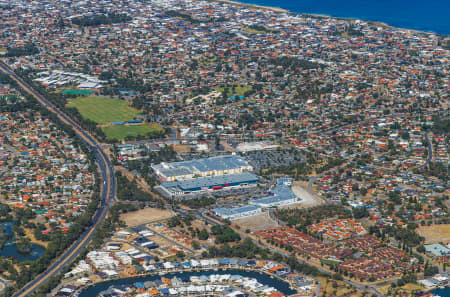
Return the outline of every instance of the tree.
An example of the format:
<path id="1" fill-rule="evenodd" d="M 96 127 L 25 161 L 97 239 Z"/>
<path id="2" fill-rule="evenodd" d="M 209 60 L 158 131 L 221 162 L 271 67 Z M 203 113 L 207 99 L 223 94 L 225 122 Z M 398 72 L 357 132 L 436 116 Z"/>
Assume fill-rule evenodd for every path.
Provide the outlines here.
<path id="1" fill-rule="evenodd" d="M 422 245 L 418 247 L 417 246 L 417 251 L 421 253 L 425 253 L 426 251 L 425 247 Z"/>
<path id="2" fill-rule="evenodd" d="M 199 233 L 198 236 L 199 240 L 207 240 L 209 238 L 209 234 L 207 230 L 206 229 L 202 229 Z"/>
<path id="3" fill-rule="evenodd" d="M 424 276 L 432 276 L 438 273 L 439 273 L 439 271 L 438 267 L 431 265 L 427 266 L 426 266 L 424 270 Z"/>
<path id="4" fill-rule="evenodd" d="M 199 242 L 194 240 L 193 242 L 192 240 L 192 247 L 196 250 L 200 249 L 200 245 Z"/>

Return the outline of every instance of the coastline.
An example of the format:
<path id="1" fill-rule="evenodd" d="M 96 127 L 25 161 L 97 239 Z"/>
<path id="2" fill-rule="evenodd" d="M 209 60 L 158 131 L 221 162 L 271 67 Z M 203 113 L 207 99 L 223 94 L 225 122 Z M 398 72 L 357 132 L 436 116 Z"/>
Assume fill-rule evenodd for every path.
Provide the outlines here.
<path id="1" fill-rule="evenodd" d="M 254 4 L 245 3 L 236 1 L 228 0 L 214 0 L 212 1 L 218 2 L 235 5 L 238 6 L 254 8 L 281 13 L 294 13 L 290 11 L 289 10 L 277 7 L 265 6 Z"/>
<path id="2" fill-rule="evenodd" d="M 362 21 L 385 28 L 422 34 L 436 35 L 448 37 L 450 36 L 450 34 L 439 33 L 430 31 L 425 31 L 416 29 L 397 27 L 381 21 L 362 19 L 364 18 L 348 17 L 341 17 L 324 14 L 321 14 L 296 12 L 286 9 L 278 7 L 266 6 L 248 3 L 231 0 L 211 0 L 211 1 L 230 4 L 238 6 L 245 7 L 260 9 L 268 11 L 272 11 L 278 13 L 286 13 L 297 14 L 303 16 L 307 16 L 319 18 L 329 18 L 348 21 Z"/>

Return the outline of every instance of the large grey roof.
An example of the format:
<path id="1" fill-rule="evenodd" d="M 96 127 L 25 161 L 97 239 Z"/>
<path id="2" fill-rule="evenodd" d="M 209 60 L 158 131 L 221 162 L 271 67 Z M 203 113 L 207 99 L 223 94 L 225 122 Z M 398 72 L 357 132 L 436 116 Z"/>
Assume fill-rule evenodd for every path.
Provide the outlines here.
<path id="1" fill-rule="evenodd" d="M 237 214 L 243 213 L 251 211 L 256 210 L 260 207 L 252 205 L 251 205 L 246 205 L 246 206 L 234 208 L 218 208 L 212 209 L 213 212 L 219 215 L 230 216 Z"/>
<path id="2" fill-rule="evenodd" d="M 259 199 L 251 200 L 250 203 L 253 204 L 268 204 L 292 199 L 296 197 L 296 196 L 291 189 L 291 188 L 285 185 L 280 185 L 276 187 L 271 191 L 271 195 Z"/>
<path id="3" fill-rule="evenodd" d="M 166 176 L 176 176 L 188 174 L 193 174 L 197 171 L 203 172 L 210 171 L 215 171 L 228 170 L 238 168 L 245 166 L 249 166 L 246 160 L 239 156 L 233 155 L 223 155 L 225 156 L 220 156 L 187 161 L 168 163 L 164 163 L 151 166 L 156 170 L 160 172 Z"/>
<path id="4" fill-rule="evenodd" d="M 188 189 L 202 187 L 208 187 L 217 185 L 221 184 L 242 183 L 249 181 L 256 181 L 259 179 L 254 174 L 247 172 L 239 174 L 235 174 L 216 176 L 203 177 L 177 181 L 166 182 L 162 182 L 161 185 L 166 188 L 175 188 L 173 187 L 184 189 Z"/>

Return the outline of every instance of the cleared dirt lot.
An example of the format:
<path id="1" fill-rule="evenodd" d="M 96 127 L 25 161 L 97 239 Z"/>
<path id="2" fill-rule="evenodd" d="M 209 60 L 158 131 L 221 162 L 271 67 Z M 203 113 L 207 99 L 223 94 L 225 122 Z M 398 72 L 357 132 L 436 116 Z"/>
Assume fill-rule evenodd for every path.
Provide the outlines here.
<path id="1" fill-rule="evenodd" d="M 302 200 L 300 204 L 291 205 L 289 206 L 309 207 L 321 204 L 322 202 L 323 201 L 315 197 L 310 193 L 303 187 L 305 183 L 300 181 L 295 181 L 292 186 L 292 191 Z"/>
<path id="2" fill-rule="evenodd" d="M 191 148 L 191 146 L 189 145 L 176 145 L 172 147 L 174 148 L 174 150 L 178 153 L 185 153 L 190 152 Z"/>
<path id="3" fill-rule="evenodd" d="M 261 230 L 263 229 L 274 228 L 278 226 L 278 223 L 272 219 L 270 217 L 268 212 L 264 212 L 266 213 L 259 214 L 257 215 L 244 218 L 233 221 L 233 223 L 238 225 L 240 226 L 242 230 L 250 229 L 252 231 Z"/>
<path id="4" fill-rule="evenodd" d="M 120 216 L 120 219 L 126 222 L 127 226 L 130 227 L 148 223 L 159 220 L 167 219 L 175 215 L 170 211 L 162 209 L 150 208 L 146 208 L 133 212 L 129 212 Z"/>
<path id="5" fill-rule="evenodd" d="M 24 228 L 25 233 L 27 238 L 29 238 L 33 244 L 34 243 L 35 243 L 40 245 L 46 247 L 48 246 L 49 242 L 45 241 L 37 240 L 35 237 L 33 230 L 28 228 Z"/>
<path id="6" fill-rule="evenodd" d="M 442 224 L 440 225 L 424 226 L 420 226 L 417 230 L 418 234 L 424 237 L 425 237 L 425 242 L 426 244 L 431 243 L 439 243 L 437 242 L 449 243 L 450 241 L 450 224 Z"/>
<path id="7" fill-rule="evenodd" d="M 229 145 L 227 141 L 220 141 L 220 144 L 224 147 L 224 151 L 227 152 L 233 152 L 236 150 L 231 146 Z"/>

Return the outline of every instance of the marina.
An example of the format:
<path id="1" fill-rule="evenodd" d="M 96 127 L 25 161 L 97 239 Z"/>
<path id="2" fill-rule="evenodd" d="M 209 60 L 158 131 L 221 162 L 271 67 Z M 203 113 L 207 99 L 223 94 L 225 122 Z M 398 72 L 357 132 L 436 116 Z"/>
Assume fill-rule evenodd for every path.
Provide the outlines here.
<path id="1" fill-rule="evenodd" d="M 146 276 L 142 276 L 122 279 L 112 280 L 93 285 L 82 291 L 79 296 L 82 297 L 97 296 L 105 291 L 113 291 L 118 288 L 130 290 L 142 288 L 142 290 L 147 289 L 157 290 L 163 295 L 171 295 L 176 292 L 179 295 L 185 295 L 196 292 L 199 293 L 218 291 L 235 291 L 243 288 L 257 292 L 280 292 L 287 296 L 296 293 L 287 282 L 260 272 L 239 270 L 209 270 L 207 271 L 198 271 L 169 273 L 162 275 L 154 274 Z"/>

